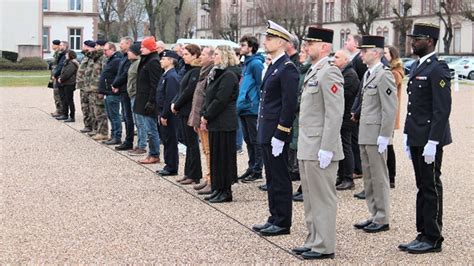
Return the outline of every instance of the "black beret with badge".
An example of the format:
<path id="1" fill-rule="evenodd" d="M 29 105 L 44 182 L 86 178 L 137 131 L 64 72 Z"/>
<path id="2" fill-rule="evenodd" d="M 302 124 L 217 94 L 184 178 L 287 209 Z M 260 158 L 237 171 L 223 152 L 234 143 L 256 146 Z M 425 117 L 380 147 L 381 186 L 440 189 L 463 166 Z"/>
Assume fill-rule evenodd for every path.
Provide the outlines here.
<path id="1" fill-rule="evenodd" d="M 54 45 L 59 45 L 61 41 L 56 39 L 57 40 L 53 40 L 52 43 Z"/>

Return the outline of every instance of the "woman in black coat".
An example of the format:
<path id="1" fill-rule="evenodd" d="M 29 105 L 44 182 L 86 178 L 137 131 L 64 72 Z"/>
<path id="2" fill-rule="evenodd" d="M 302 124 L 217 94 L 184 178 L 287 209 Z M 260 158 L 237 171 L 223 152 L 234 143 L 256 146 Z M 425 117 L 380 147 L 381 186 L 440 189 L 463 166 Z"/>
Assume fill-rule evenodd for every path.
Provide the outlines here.
<path id="1" fill-rule="evenodd" d="M 73 49 L 66 52 L 64 64 L 59 77 L 58 76 L 58 81 L 61 85 L 62 89 L 64 93 L 63 97 L 61 98 L 62 102 L 63 112 L 64 115 L 57 118 L 59 120 L 64 120 L 64 122 L 75 122 L 75 116 L 74 93 L 75 88 L 76 84 L 76 76 L 79 66 L 79 62 L 76 60 L 77 56 Z"/>
<path id="2" fill-rule="evenodd" d="M 213 193 L 205 199 L 212 203 L 228 202 L 232 201 L 232 196 L 231 185 L 237 178 L 236 147 L 235 142 L 236 136 L 237 122 L 236 101 L 239 89 L 240 69 L 237 65 L 239 63 L 231 47 L 227 46 L 218 46 L 215 51 L 214 56 L 214 67 L 208 77 L 208 82 L 201 120 L 201 128 L 209 130 L 210 159 L 211 175 L 213 178 L 212 187 Z"/>

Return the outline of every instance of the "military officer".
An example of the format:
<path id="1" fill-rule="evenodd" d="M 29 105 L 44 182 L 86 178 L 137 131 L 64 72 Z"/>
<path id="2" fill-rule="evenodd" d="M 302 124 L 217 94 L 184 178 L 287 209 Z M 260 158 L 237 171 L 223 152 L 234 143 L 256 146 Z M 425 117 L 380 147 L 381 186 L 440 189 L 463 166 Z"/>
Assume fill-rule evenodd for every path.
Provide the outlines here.
<path id="1" fill-rule="evenodd" d="M 397 101 L 395 80 L 389 68 L 384 66 L 381 61 L 384 51 L 384 36 L 363 36 L 362 43 L 360 47 L 362 60 L 369 67 L 364 75 L 361 95 L 362 99 L 359 132 L 359 138 L 360 152 L 362 164 L 364 187 L 368 208 L 371 215 L 369 219 L 353 225 L 357 229 L 362 229 L 366 232 L 373 233 L 389 230 L 390 212 L 389 182 L 387 164 L 387 146 L 391 143 L 391 139 L 394 128 L 397 109 Z"/>
<path id="2" fill-rule="evenodd" d="M 286 45 L 291 39 L 291 34 L 285 29 L 272 21 L 268 21 L 264 45 L 266 52 L 272 57 L 272 63 L 268 68 L 263 79 L 258 121 L 257 143 L 261 144 L 267 182 L 270 216 L 266 223 L 252 226 L 254 230 L 265 236 L 272 236 L 290 233 L 292 214 L 292 185 L 287 166 L 288 162 L 287 155 L 288 144 L 291 140 L 292 126 L 295 115 L 297 100 L 297 90 L 299 79 L 298 70 L 285 53 Z"/>
<path id="3" fill-rule="evenodd" d="M 430 24 L 415 24 L 413 32 L 410 36 L 413 53 L 421 58 L 411 67 L 410 78 L 407 86 L 408 100 L 408 105 L 404 131 L 404 143 L 406 153 L 412 161 L 418 190 L 416 202 L 416 225 L 418 234 L 416 239 L 406 244 L 400 244 L 398 249 L 412 253 L 440 252 L 444 238 L 441 233 L 442 225 L 443 188 L 440 178 L 443 153 L 443 147 L 452 142 L 449 123 L 451 107 L 450 72 L 447 64 L 443 61 L 439 61 L 435 53 L 435 49 L 439 36 L 440 27 Z"/>
<path id="4" fill-rule="evenodd" d="M 306 38 L 306 51 L 311 60 L 312 65 L 309 72 L 305 77 L 301 99 L 299 122 L 298 151 L 297 155 L 301 177 L 306 225 L 309 232 L 303 247 L 293 248 L 293 253 L 300 254 L 305 259 L 319 259 L 334 258 L 336 235 L 336 223 L 337 201 L 335 185 L 338 167 L 338 161 L 344 158 L 340 133 L 344 111 L 344 91 L 343 87 L 344 79 L 338 67 L 329 62 L 328 56 L 332 50 L 333 30 L 309 26 Z"/>

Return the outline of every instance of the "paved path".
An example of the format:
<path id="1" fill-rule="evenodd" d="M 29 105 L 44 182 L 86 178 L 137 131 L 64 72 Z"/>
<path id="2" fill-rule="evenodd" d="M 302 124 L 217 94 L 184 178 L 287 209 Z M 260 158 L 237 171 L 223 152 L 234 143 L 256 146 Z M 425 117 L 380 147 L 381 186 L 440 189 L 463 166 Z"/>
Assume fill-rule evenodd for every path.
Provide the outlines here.
<path id="1" fill-rule="evenodd" d="M 155 175 L 156 166 L 145 167 L 136 163 L 135 159 L 93 141 L 78 131 L 82 127 L 80 110 L 75 124 L 68 125 L 51 118 L 48 113 L 52 110 L 52 91 L 44 88 L 0 88 L 0 167 L 0 263 L 217 263 L 221 264 L 261 263 L 298 264 L 304 262 L 287 252 L 289 248 L 302 244 L 306 234 L 301 203 L 295 203 L 292 235 L 269 238 L 260 237 L 249 229 L 253 223 L 264 221 L 267 214 L 266 195 L 255 188 L 259 183 L 234 185 L 234 203 L 209 205 L 190 188 L 177 185 L 174 177 L 165 179 Z M 399 252 L 396 248 L 397 244 L 411 239 L 415 236 L 414 220 L 415 187 L 411 166 L 401 150 L 401 133 L 397 131 L 395 141 L 397 157 L 397 188 L 392 191 L 392 222 L 390 231 L 375 235 L 367 234 L 352 229 L 352 224 L 367 217 L 367 209 L 364 201 L 356 200 L 351 195 L 361 189 L 361 181 L 356 181 L 356 191 L 339 192 L 336 260 L 327 262 L 346 263 L 472 263 L 473 243 L 473 186 L 472 182 L 474 122 L 473 115 L 474 91 L 464 86 L 455 94 L 451 122 L 455 143 L 446 148 L 442 179 L 445 191 L 444 235 L 446 239 L 443 253 L 426 255 L 411 255 Z M 239 172 L 244 171 L 247 157 L 238 156 Z M 77 97 L 75 106 L 80 107 Z"/>

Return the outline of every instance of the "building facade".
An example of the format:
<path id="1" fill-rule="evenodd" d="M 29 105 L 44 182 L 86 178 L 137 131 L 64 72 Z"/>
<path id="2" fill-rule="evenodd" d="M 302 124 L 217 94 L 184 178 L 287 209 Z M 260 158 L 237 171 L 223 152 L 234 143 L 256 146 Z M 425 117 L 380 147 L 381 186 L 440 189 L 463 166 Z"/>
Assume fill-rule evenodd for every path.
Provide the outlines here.
<path id="1" fill-rule="evenodd" d="M 18 58 L 35 56 L 47 58 L 51 56 L 51 44 L 52 40 L 56 39 L 68 41 L 72 50 L 80 50 L 84 40 L 89 39 L 94 39 L 97 37 L 99 16 L 98 11 L 97 0 L 7 0 L 5 1 L 0 1 L 0 33 L 2 37 L 0 43 L 0 50 L 17 52 L 19 56 Z"/>
<path id="2" fill-rule="evenodd" d="M 355 24 L 349 21 L 349 13 L 354 7 L 355 0 L 310 0 L 315 11 L 310 23 L 334 30 L 334 50 L 341 48 L 349 34 L 360 34 Z M 252 34 L 260 38 L 266 27 L 265 18 L 261 6 L 261 1 L 253 0 L 221 0 L 219 13 L 221 17 L 222 27 L 226 27 L 229 23 L 228 18 L 232 18 L 238 23 L 239 35 Z M 392 9 L 400 10 L 406 0 L 381 0 L 377 2 L 382 6 L 381 16 L 374 21 L 370 30 L 370 34 L 384 36 L 386 44 L 390 44 L 398 47 L 400 33 L 394 25 L 397 19 Z M 412 24 L 421 22 L 439 25 L 441 30 L 437 48 L 439 53 L 444 53 L 444 44 L 442 39 L 445 29 L 443 22 L 435 13 L 440 10 L 439 0 L 422 0 L 418 1 L 411 1 L 412 7 L 408 13 Z M 450 49 L 450 54 L 474 54 L 474 23 L 459 15 L 453 15 L 452 19 L 453 25 L 453 38 Z M 213 36 L 212 25 L 210 17 L 212 13 L 208 11 L 208 1 L 204 0 L 197 6 L 197 25 L 196 34 L 197 38 L 222 38 L 219 36 Z M 407 38 L 406 49 L 410 52 L 409 41 Z M 283 1 L 275 0 L 276 4 Z"/>

